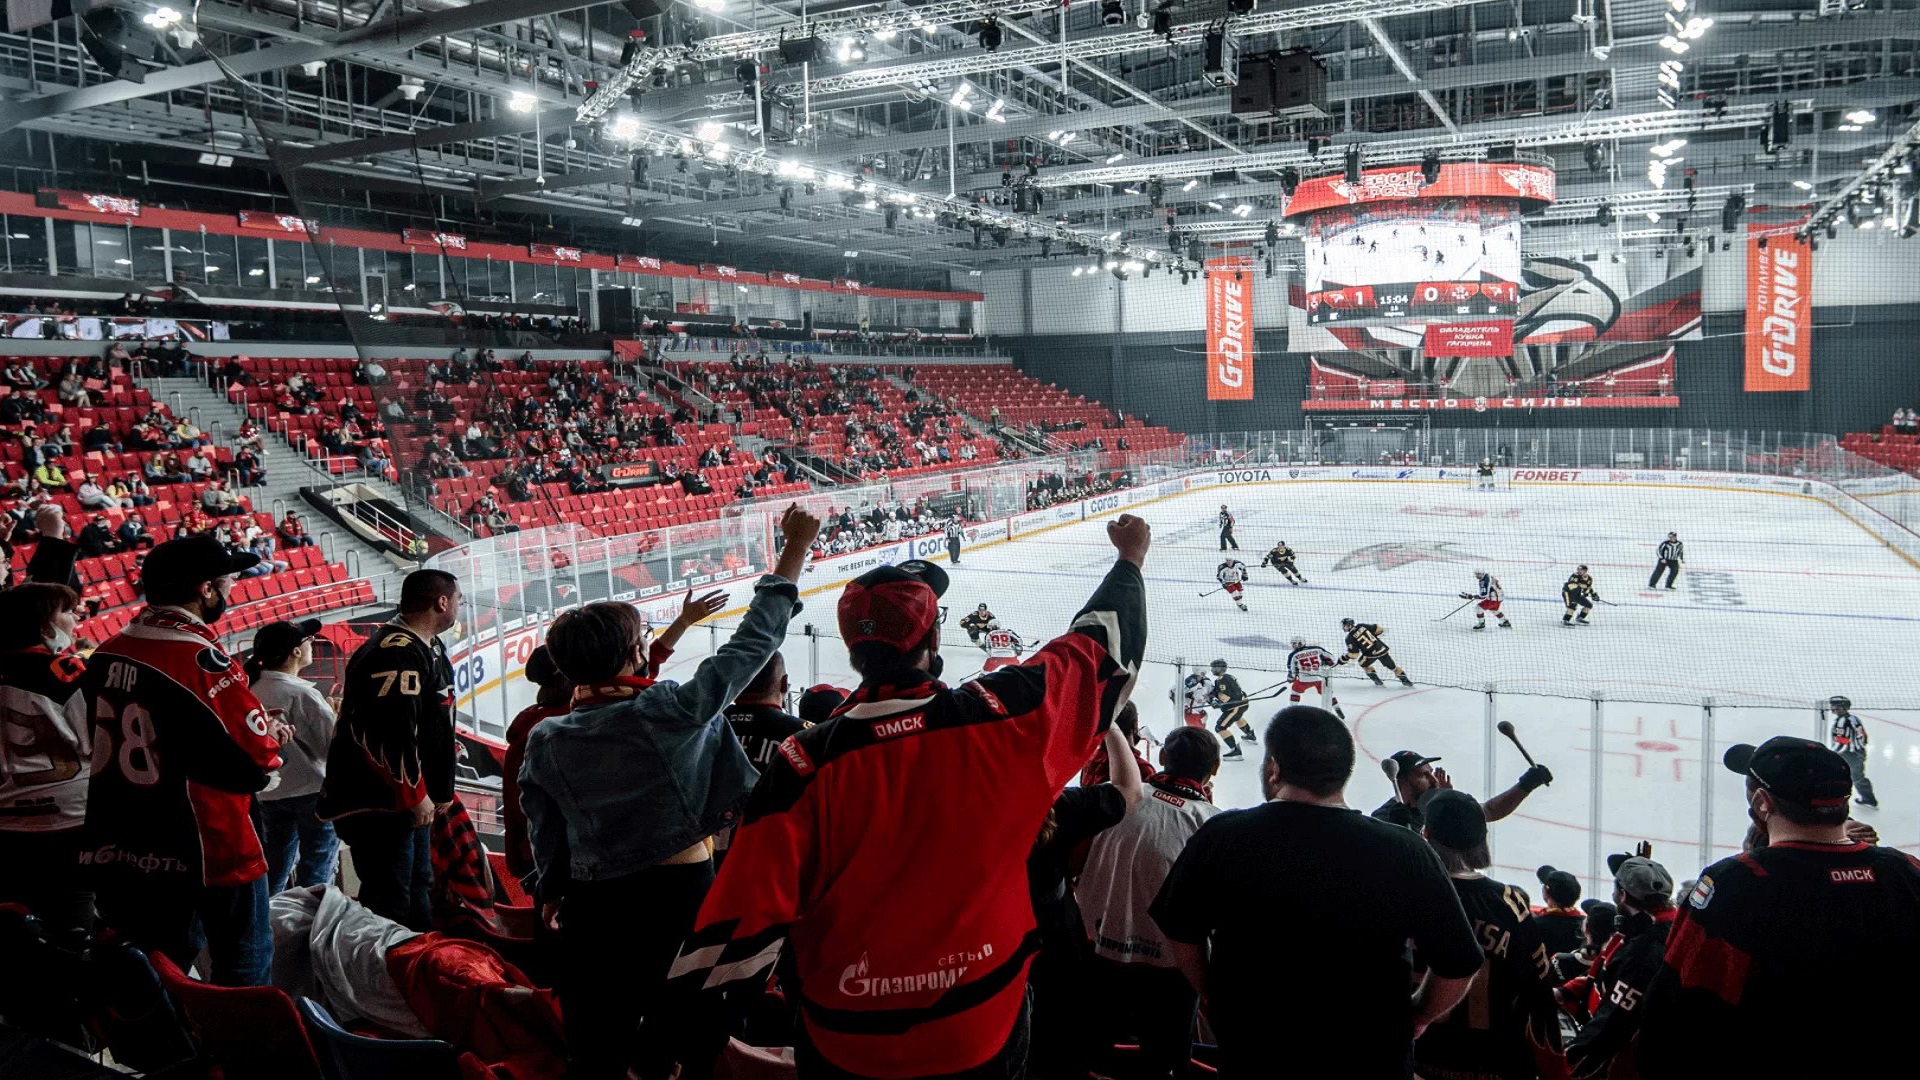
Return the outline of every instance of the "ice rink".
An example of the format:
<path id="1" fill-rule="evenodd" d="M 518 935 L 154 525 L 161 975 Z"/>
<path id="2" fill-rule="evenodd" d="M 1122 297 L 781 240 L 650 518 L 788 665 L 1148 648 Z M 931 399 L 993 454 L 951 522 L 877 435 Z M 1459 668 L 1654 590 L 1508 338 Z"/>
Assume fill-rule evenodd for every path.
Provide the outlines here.
<path id="1" fill-rule="evenodd" d="M 1135 698 L 1156 734 L 1179 722 L 1169 696 L 1181 669 L 1223 658 L 1250 694 L 1278 681 L 1292 635 L 1342 651 L 1341 617 L 1377 623 L 1416 688 L 1373 687 L 1349 664 L 1334 685 L 1362 752 L 1348 801 L 1369 810 L 1391 794 L 1378 760 L 1403 747 L 1442 757 L 1457 786 L 1482 796 L 1509 786 L 1526 767 L 1511 743 L 1490 734 L 1496 720 L 1513 721 L 1532 755 L 1557 777 L 1493 832 L 1498 872 L 1525 885 L 1542 862 L 1588 877 L 1601 856 L 1647 838 L 1678 880 L 1736 848 L 1747 824 L 1740 781 L 1717 765 L 1725 746 L 1783 733 L 1824 734 L 1816 702 L 1846 693 L 1867 724 L 1882 809 L 1855 809 L 1889 844 L 1920 851 L 1920 682 L 1908 658 L 1920 607 L 1920 571 L 1840 514 L 1815 499 L 1757 491 L 1521 484 L 1508 491 L 1474 492 L 1461 482 L 1339 481 L 1207 488 L 1135 508 L 1155 529 L 1146 575 L 1150 599 L 1148 664 Z M 942 643 L 950 683 L 978 673 L 982 658 L 955 623 L 981 601 L 1032 644 L 1058 633 L 1113 560 L 1100 518 L 964 553 L 946 598 L 951 613 Z M 837 587 L 811 595 L 785 650 L 796 691 L 812 680 L 850 687 L 855 681 L 835 640 L 802 636 L 803 624 L 831 627 Z M 1224 500 L 1236 516 L 1241 557 L 1252 571 L 1246 614 L 1212 589 L 1220 557 L 1216 514 Z M 1501 579 L 1514 628 L 1473 632 L 1471 608 L 1450 616 L 1479 567 Z M 1590 627 L 1562 627 L 1559 588 L 1578 563 L 1589 564 L 1601 599 Z M 1246 806 L 1259 800 L 1257 755 L 1223 765 L 1215 790 L 1223 806 Z M 1646 588 L 1656 545 L 1672 529 L 1686 544 L 1687 561 L 1674 592 Z M 1282 538 L 1297 550 L 1307 585 L 1290 585 L 1258 562 Z M 682 646 L 668 677 L 696 664 L 711 639 L 697 630 Z M 1262 720 L 1287 701 L 1259 702 L 1250 716 Z"/>

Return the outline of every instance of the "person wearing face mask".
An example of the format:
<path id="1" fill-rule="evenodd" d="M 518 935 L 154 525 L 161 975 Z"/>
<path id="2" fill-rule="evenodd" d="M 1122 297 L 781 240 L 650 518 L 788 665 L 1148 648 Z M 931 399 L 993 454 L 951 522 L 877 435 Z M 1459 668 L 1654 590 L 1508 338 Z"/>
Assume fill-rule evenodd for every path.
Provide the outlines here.
<path id="1" fill-rule="evenodd" d="M 536 868 L 532 887 L 558 937 L 557 989 L 565 1019 L 571 1080 L 624 1079 L 632 1068 L 645 1080 L 665 1080 L 684 1053 L 726 1043 L 719 1023 L 687 1011 L 692 996 L 665 992 L 666 970 L 714 880 L 713 836 L 736 823 L 758 776 L 724 714 L 774 655 L 800 602 L 796 583 L 819 525 L 818 519 L 791 505 L 779 523 L 785 543 L 772 573 L 759 579 L 740 627 L 685 683 L 653 679 L 641 615 L 630 603 L 590 603 L 561 614 L 548 629 L 547 647 L 559 671 L 575 685 L 570 714 L 541 721 L 529 734 L 518 781 Z M 705 600 L 690 598 L 681 618 L 693 621 L 710 608 Z"/>
<path id="2" fill-rule="evenodd" d="M 69 652 L 77 619 L 78 595 L 64 584 L 28 583 L 0 593 L 0 864 L 8 869 L 0 878 L 0 902 L 22 903 L 49 926 L 60 929 L 91 928 L 93 899 L 79 879 L 77 867 L 90 767 L 91 735 L 81 681 L 86 664 Z"/>
<path id="3" fill-rule="evenodd" d="M 279 745 L 291 734 L 258 703 L 238 662 L 222 649 L 212 628 L 226 611 L 236 578 L 258 560 L 252 553 L 231 553 L 210 535 L 163 542 L 146 555 L 142 579 L 147 605 L 124 630 L 101 644 L 89 661 L 83 685 L 90 710 L 94 768 L 90 776 L 80 866 L 95 890 L 100 921 L 140 948 L 161 951 L 184 967 L 195 962 L 203 942 L 211 957 L 211 981 L 227 987 L 266 984 L 271 956 L 264 853 L 249 815 L 254 794 L 267 787 L 280 764 Z"/>
<path id="4" fill-rule="evenodd" d="M 1853 837 L 1846 815 L 1854 777 L 1841 755 L 1813 740 L 1778 735 L 1759 745 L 1736 744 L 1724 754 L 1723 765 L 1743 778 L 1752 827 L 1747 850 L 1707 867 L 1684 898 L 1649 998 L 1634 1064 L 1647 1080 L 1685 1076 L 1827 1076 L 1843 1070 L 1835 1057 L 1861 1063 L 1902 1061 L 1908 1052 L 1912 995 L 1902 991 L 1920 958 L 1920 864 L 1909 854 Z M 1836 993 L 1844 993 L 1840 1041 L 1813 1036 L 1808 1019 L 1834 1009 Z"/>
<path id="5" fill-rule="evenodd" d="M 803 1020 L 796 1057 L 801 1078 L 965 1076 L 985 1080 L 1025 1076 L 1030 1024 L 1025 984 L 1029 962 L 1039 943 L 1025 860 L 1057 795 L 1082 766 L 1133 690 L 1148 631 L 1142 568 L 1151 540 L 1147 522 L 1125 514 L 1106 526 L 1118 560 L 1061 635 L 1016 664 L 952 688 L 941 683 L 939 600 L 949 581 L 941 567 L 917 560 L 871 570 L 847 585 L 838 602 L 838 626 L 861 684 L 828 721 L 786 739 L 757 786 L 716 882 L 673 968 L 672 990 L 722 1008 L 750 1003 L 790 943 Z"/>
<path id="6" fill-rule="evenodd" d="M 253 690 L 270 715 L 285 722 L 292 729 L 293 739 L 282 746 L 283 764 L 274 787 L 259 798 L 268 867 L 268 889 L 270 896 L 287 888 L 331 884 L 334 878 L 339 842 L 332 825 L 314 813 L 325 774 L 325 758 L 335 725 L 334 711 L 316 687 L 298 675 L 313 663 L 313 640 L 323 628 L 319 619 L 296 623 L 281 621 L 268 624 L 257 631 L 246 669 Z"/>
<path id="7" fill-rule="evenodd" d="M 462 596 L 458 578 L 442 570 L 420 569 L 404 578 L 396 618 L 374 629 L 349 660 L 341 682 L 341 706 L 327 756 L 316 814 L 331 823 L 350 851 L 361 886 L 359 901 L 371 911 L 421 932 L 431 929 L 432 870 L 429 829 L 436 812 L 452 803 L 456 752 L 453 710 L 453 672 L 439 636 L 455 624 Z"/>

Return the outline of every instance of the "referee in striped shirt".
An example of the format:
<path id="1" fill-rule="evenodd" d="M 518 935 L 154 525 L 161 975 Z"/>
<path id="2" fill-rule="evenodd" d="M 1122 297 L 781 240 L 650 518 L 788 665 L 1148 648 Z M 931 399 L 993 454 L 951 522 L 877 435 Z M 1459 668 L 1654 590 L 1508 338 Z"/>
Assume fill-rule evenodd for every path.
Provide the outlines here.
<path id="1" fill-rule="evenodd" d="M 1677 539 L 1677 533 L 1669 532 L 1664 542 L 1658 546 L 1658 560 L 1649 579 L 1648 588 L 1657 587 L 1662 571 L 1666 574 L 1665 589 L 1672 590 L 1684 556 L 1683 544 Z"/>

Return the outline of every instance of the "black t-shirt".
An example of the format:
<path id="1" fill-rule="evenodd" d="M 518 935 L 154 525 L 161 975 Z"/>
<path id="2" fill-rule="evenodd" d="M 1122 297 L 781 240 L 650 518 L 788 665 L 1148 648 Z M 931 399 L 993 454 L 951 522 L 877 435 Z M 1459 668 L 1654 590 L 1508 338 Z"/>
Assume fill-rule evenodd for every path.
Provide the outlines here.
<path id="1" fill-rule="evenodd" d="M 1424 831 L 1424 812 L 1417 807 L 1406 804 L 1397 799 L 1392 799 L 1377 808 L 1370 814 L 1373 819 L 1408 829 L 1418 834 Z"/>
<path id="2" fill-rule="evenodd" d="M 1556 910 L 1542 910 L 1534 913 L 1534 919 L 1546 944 L 1550 956 L 1578 950 L 1584 945 L 1585 913 L 1578 911 Z"/>
<path id="3" fill-rule="evenodd" d="M 1430 847 L 1417 835 L 1349 810 L 1288 801 L 1218 814 L 1190 838 L 1149 911 L 1170 939 L 1193 944 L 1210 941 L 1208 1013 L 1219 1039 L 1223 1077 L 1273 1077 L 1277 1052 L 1311 1072 L 1336 1062 L 1342 1075 L 1371 1078 L 1411 1076 L 1411 970 L 1406 946 L 1411 939 L 1433 973 L 1459 979 L 1477 972 L 1483 956 L 1451 881 Z"/>
<path id="4" fill-rule="evenodd" d="M 1124 797 L 1112 783 L 1103 783 L 1085 787 L 1066 787 L 1053 803 L 1054 829 L 1046 843 L 1036 842 L 1027 859 L 1029 887 L 1038 927 L 1046 943 L 1062 945 L 1087 940 L 1077 905 L 1066 887 L 1070 861 L 1075 848 L 1124 819 L 1126 808 Z"/>
<path id="5" fill-rule="evenodd" d="M 1553 998 L 1549 954 L 1523 894 L 1510 886 L 1483 877 L 1454 879 L 1454 886 L 1485 954 L 1483 966 L 1465 1000 L 1429 1027 L 1416 1044 L 1415 1057 L 1421 1077 L 1535 1077 L 1536 1051 L 1542 1049 L 1560 1052 L 1558 1009 Z"/>
<path id="6" fill-rule="evenodd" d="M 758 770 L 765 771 L 779 745 L 789 736 L 806 728 L 807 723 L 773 706 L 736 704 L 729 707 L 725 713 L 732 731 L 741 744 L 748 758 Z"/>

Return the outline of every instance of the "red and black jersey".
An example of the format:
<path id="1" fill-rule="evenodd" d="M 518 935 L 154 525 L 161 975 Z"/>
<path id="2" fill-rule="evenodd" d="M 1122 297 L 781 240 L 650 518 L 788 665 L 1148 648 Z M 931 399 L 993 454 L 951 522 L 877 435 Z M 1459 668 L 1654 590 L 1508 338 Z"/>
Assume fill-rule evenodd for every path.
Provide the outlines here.
<path id="1" fill-rule="evenodd" d="M 1681 906 L 1682 913 L 1665 948 L 1664 966 L 1648 1009 L 1635 1062 L 1643 1076 L 1823 1076 L 1844 1070 L 1835 1060 L 1893 1063 L 1908 1056 L 1912 1018 L 1911 975 L 1920 962 L 1920 860 L 1895 849 L 1867 845 L 1783 842 L 1721 861 L 1707 868 Z"/>
<path id="2" fill-rule="evenodd" d="M 807 1036 L 823 1057 L 842 1069 L 877 1079 L 934 1076 L 975 1068 L 1002 1049 L 1022 1005 L 1027 965 L 1038 943 L 1024 862 L 1054 797 L 1081 766 L 1133 688 L 1145 644 L 1144 585 L 1138 567 L 1121 561 L 1108 575 L 1067 632 L 1018 665 L 1002 668 L 963 685 L 862 686 L 831 720 L 787 738 L 755 788 L 728 857 L 670 974 L 681 990 L 724 990 L 762 985 L 784 947 L 791 949 Z"/>
<path id="3" fill-rule="evenodd" d="M 253 794 L 263 789 L 281 763 L 276 742 L 268 734 L 269 717 L 252 692 L 240 664 L 221 649 L 212 630 L 180 609 L 148 607 L 92 655 L 83 685 L 91 711 L 92 761 L 81 862 L 101 888 L 231 886 L 259 879 L 268 869 L 249 813 Z"/>
<path id="4" fill-rule="evenodd" d="M 38 646 L 0 655 L 0 832 L 55 832 L 75 828 L 84 821 L 91 747 L 89 712 L 80 689 L 87 665 L 79 656 Z"/>
<path id="5" fill-rule="evenodd" d="M 452 801 L 455 754 L 452 669 L 441 644 L 423 638 L 403 623 L 393 622 L 377 627 L 349 660 L 342 681 L 342 703 L 327 761 L 326 776 L 316 811 L 329 821 L 364 812 L 406 812 L 426 798 L 441 806 Z"/>
<path id="6" fill-rule="evenodd" d="M 1578 1080 L 1608 1076 L 1615 1058 L 1631 1045 L 1646 1013 L 1646 998 L 1660 969 L 1661 961 L 1677 912 L 1670 908 L 1657 914 L 1623 913 L 1619 922 L 1620 944 L 1604 953 L 1598 976 L 1592 982 L 1592 1017 L 1565 1048 L 1570 1075 Z"/>

